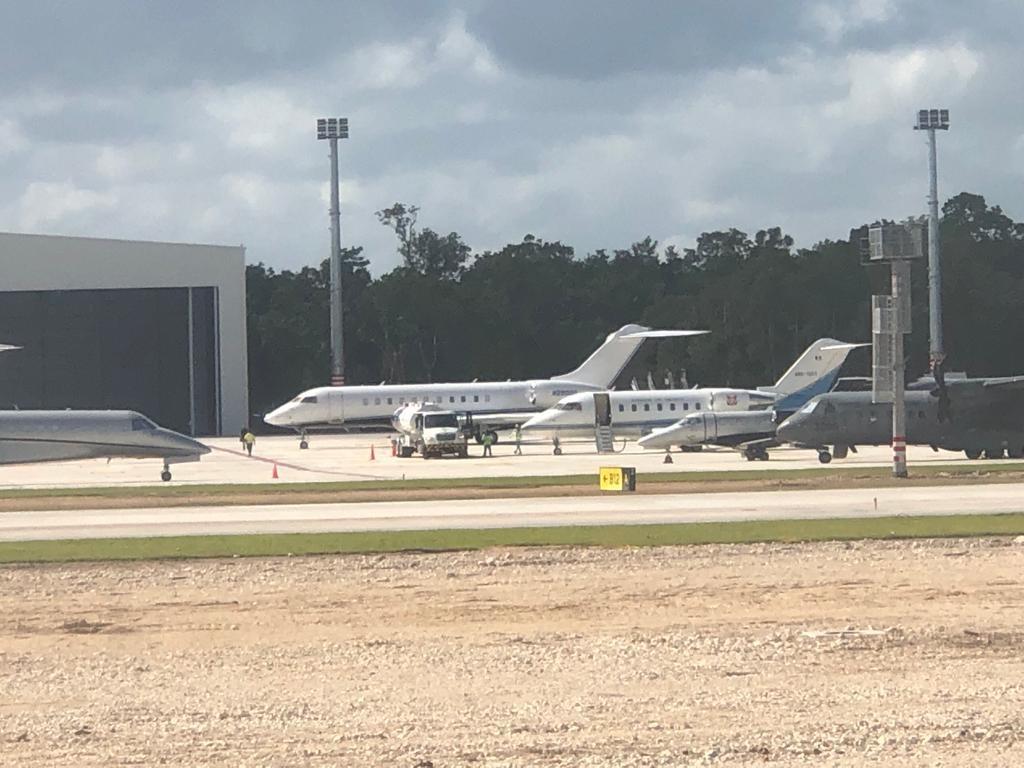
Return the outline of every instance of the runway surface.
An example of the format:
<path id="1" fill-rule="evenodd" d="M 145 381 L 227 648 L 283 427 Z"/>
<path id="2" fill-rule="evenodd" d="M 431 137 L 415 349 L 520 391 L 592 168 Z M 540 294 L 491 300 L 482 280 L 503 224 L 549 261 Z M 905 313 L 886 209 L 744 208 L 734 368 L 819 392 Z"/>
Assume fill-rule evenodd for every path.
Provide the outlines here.
<path id="1" fill-rule="evenodd" d="M 92 510 L 40 512 L 13 512 L 0 514 L 0 541 L 17 541 L 120 537 L 415 530 L 502 528 L 544 526 L 721 522 L 725 521 L 815 519 L 904 515 L 949 515 L 967 513 L 1003 513 L 1024 511 L 1024 484 L 981 485 L 866 489 L 653 495 L 619 495 L 584 498 L 571 497 L 494 500 L 435 501 L 156 508 L 140 510 Z"/>
<path id="2" fill-rule="evenodd" d="M 565 455 L 553 457 L 550 444 L 538 442 L 526 443 L 522 456 L 513 455 L 513 446 L 502 440 L 494 449 L 494 458 L 482 459 L 480 446 L 472 445 L 470 459 L 392 458 L 387 434 L 347 434 L 339 435 L 314 435 L 309 450 L 299 450 L 297 439 L 288 435 L 258 438 L 252 459 L 243 454 L 237 438 L 203 439 L 215 450 L 198 462 L 172 466 L 173 485 L 321 482 L 440 478 L 533 476 L 596 473 L 601 465 L 634 466 L 640 473 L 699 471 L 771 470 L 821 468 L 814 450 L 774 449 L 768 462 L 748 462 L 735 451 L 725 449 L 673 455 L 673 464 L 663 464 L 664 453 L 645 450 L 630 441 L 623 452 L 610 455 L 597 455 L 593 442 L 564 443 Z M 77 487 L 158 485 L 162 462 L 158 459 L 141 460 L 117 459 L 110 462 L 95 460 L 16 466 L 0 466 L 0 488 Z M 864 447 L 846 459 L 834 461 L 829 467 L 886 466 L 892 461 L 889 447 Z M 928 448 L 911 446 L 908 450 L 909 467 L 925 464 L 932 466 L 967 463 L 962 453 L 934 452 Z M 278 479 L 272 478 L 275 463 L 278 469 Z M 992 462 L 976 462 L 980 468 Z"/>

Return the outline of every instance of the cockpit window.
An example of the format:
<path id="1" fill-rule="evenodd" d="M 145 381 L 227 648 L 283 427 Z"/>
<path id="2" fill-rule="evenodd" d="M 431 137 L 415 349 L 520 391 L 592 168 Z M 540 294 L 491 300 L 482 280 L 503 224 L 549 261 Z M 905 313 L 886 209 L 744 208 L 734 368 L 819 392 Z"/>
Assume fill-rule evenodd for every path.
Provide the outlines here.
<path id="1" fill-rule="evenodd" d="M 318 402 L 318 397 L 315 395 L 308 396 L 302 397 L 300 402 L 305 403 L 309 403 L 314 404 Z"/>
<path id="2" fill-rule="evenodd" d="M 582 411 L 582 404 L 578 402 L 569 402 L 565 403 L 560 403 L 555 406 L 555 410 L 568 411 Z"/>
<path id="3" fill-rule="evenodd" d="M 132 431 L 152 431 L 157 429 L 156 425 L 147 418 L 139 416 L 132 417 L 131 425 Z"/>
<path id="4" fill-rule="evenodd" d="M 813 400 L 808 403 L 801 409 L 801 413 L 809 414 L 813 412 L 819 404 L 819 400 Z"/>

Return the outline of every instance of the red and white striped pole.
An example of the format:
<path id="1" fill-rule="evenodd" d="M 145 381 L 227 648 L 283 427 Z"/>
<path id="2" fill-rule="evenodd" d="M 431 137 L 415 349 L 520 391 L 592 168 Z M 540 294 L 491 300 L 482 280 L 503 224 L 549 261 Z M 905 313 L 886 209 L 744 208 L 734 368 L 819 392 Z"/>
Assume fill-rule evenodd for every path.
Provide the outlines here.
<path id="1" fill-rule="evenodd" d="M 893 473 L 895 477 L 907 477 L 906 440 L 904 436 L 894 436 L 892 439 L 893 463 Z"/>

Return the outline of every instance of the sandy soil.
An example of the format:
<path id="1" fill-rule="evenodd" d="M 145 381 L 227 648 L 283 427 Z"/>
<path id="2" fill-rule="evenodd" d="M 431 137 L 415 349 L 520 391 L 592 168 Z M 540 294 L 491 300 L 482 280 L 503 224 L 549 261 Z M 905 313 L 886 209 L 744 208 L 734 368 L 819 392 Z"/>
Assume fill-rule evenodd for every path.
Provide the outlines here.
<path id="1" fill-rule="evenodd" d="M 21 766 L 192 765 L 526 766 L 743 765 L 1004 766 L 1024 762 L 1024 542 L 997 540 L 734 546 L 604 551 L 541 549 L 473 553 L 21 567 L 0 568 L 0 764 Z"/>

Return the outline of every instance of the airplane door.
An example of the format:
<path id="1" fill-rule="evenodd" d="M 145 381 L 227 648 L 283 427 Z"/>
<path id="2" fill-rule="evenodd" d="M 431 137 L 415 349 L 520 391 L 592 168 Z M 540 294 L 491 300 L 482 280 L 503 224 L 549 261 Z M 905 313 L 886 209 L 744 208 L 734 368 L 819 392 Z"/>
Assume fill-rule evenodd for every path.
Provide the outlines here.
<path id="1" fill-rule="evenodd" d="M 333 422 L 340 423 L 344 421 L 344 404 L 343 393 L 333 391 L 328 393 L 328 421 Z"/>
<path id="2" fill-rule="evenodd" d="M 709 440 L 713 440 L 717 438 L 717 415 L 711 412 L 706 412 L 703 417 L 704 431 L 704 437 L 705 441 Z"/>
<path id="3" fill-rule="evenodd" d="M 599 427 L 611 426 L 612 413 L 611 409 L 610 396 L 608 393 L 594 393 L 595 415 L 595 425 Z"/>

